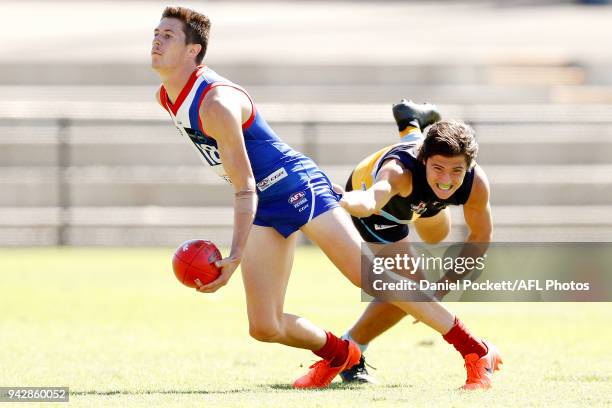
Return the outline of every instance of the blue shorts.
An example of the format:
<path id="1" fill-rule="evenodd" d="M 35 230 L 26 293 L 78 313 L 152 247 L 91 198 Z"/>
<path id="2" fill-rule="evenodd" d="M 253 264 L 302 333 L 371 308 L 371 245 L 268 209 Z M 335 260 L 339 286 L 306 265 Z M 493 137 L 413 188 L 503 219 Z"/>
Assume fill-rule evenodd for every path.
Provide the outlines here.
<path id="1" fill-rule="evenodd" d="M 314 165 L 305 167 L 301 163 L 297 165 L 290 165 L 276 171 L 276 178 L 282 171 L 281 179 L 270 187 L 265 187 L 265 191 L 260 191 L 260 183 L 258 183 L 258 207 L 254 221 L 254 225 L 274 228 L 286 238 L 313 219 L 321 214 L 339 206 L 340 196 L 333 191 L 331 183 L 325 174 Z"/>

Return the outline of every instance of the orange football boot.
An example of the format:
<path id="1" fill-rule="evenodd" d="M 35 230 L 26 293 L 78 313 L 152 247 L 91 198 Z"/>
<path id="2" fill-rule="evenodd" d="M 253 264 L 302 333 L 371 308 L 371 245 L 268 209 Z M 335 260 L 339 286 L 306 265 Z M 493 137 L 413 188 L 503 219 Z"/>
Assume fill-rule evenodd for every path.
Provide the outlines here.
<path id="1" fill-rule="evenodd" d="M 484 345 L 487 347 L 488 351 L 486 355 L 480 358 L 477 353 L 472 353 L 465 356 L 465 366 L 467 373 L 467 378 L 466 383 L 460 388 L 463 390 L 489 389 L 491 386 L 493 373 L 500 370 L 499 365 L 503 363 L 498 349 L 493 345 L 483 340 Z"/>
<path id="2" fill-rule="evenodd" d="M 348 354 L 344 363 L 334 367 L 330 366 L 330 362 L 326 360 L 321 360 L 311 365 L 308 373 L 296 380 L 293 384 L 294 388 L 324 388 L 328 386 L 336 376 L 342 371 L 351 368 L 360 361 L 361 355 L 359 347 L 353 342 L 348 339 Z"/>

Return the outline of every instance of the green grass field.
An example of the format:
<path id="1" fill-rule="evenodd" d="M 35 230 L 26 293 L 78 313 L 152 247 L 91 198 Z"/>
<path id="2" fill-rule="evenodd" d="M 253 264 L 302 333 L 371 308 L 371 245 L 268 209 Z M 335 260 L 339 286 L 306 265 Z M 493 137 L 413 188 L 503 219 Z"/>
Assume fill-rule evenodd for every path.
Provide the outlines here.
<path id="1" fill-rule="evenodd" d="M 179 284 L 171 270 L 172 249 L 0 249 L 0 386 L 70 386 L 70 406 L 133 407 L 219 407 L 390 406 L 612 406 L 612 309 L 609 304 L 513 303 L 449 304 L 474 332 L 491 340 L 501 349 L 505 365 L 495 377 L 494 388 L 488 392 L 462 393 L 454 390 L 463 383 L 465 374 L 460 356 L 428 327 L 406 320 L 375 342 L 366 353 L 382 385 L 365 387 L 346 387 L 336 380 L 329 389 L 320 391 L 295 391 L 289 386 L 316 358 L 311 352 L 255 342 L 248 335 L 241 278 L 237 272 L 228 286 L 215 295 L 199 294 Z M 349 285 L 317 249 L 307 247 L 299 249 L 287 297 L 286 310 L 306 317 L 324 327 L 341 334 L 363 310 L 359 291 Z"/>

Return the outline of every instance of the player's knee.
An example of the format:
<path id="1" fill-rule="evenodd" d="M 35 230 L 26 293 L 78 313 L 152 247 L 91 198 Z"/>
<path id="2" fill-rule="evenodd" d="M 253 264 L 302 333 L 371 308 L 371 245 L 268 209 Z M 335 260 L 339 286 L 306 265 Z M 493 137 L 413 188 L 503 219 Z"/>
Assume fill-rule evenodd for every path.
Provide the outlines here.
<path id="1" fill-rule="evenodd" d="M 361 288 L 361 279 L 360 275 L 352 274 L 347 276 L 349 277 L 348 278 L 351 283 L 358 288 Z"/>
<path id="2" fill-rule="evenodd" d="M 249 326 L 249 332 L 250 336 L 256 340 L 263 342 L 268 342 L 273 343 L 278 342 L 281 336 L 281 331 L 279 325 L 271 322 L 263 322 L 259 323 L 251 323 Z"/>

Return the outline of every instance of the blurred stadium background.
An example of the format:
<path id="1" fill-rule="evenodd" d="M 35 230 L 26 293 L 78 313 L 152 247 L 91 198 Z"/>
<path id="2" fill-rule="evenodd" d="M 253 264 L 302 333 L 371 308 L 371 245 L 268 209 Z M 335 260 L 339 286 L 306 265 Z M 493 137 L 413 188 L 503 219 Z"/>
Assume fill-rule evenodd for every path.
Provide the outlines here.
<path id="1" fill-rule="evenodd" d="M 460 118 L 474 125 L 481 148 L 479 159 L 490 178 L 496 241 L 609 241 L 612 237 L 612 60 L 612 8 L 603 1 L 499 1 L 375 2 L 181 2 L 209 14 L 213 23 L 210 46 L 205 62 L 221 74 L 246 87 L 279 136 L 320 163 L 335 182 L 343 183 L 355 164 L 372 151 L 398 140 L 390 106 L 403 97 L 438 103 L 445 118 Z M 148 66 L 152 32 L 166 3 L 149 1 L 102 2 L 53 1 L 1 1 L 7 36 L 0 44 L 0 246 L 128 246 L 175 245 L 189 238 L 204 237 L 226 246 L 231 239 L 231 190 L 209 174 L 152 98 L 159 82 Z M 452 240 L 465 235 L 460 212 L 455 211 Z"/>

